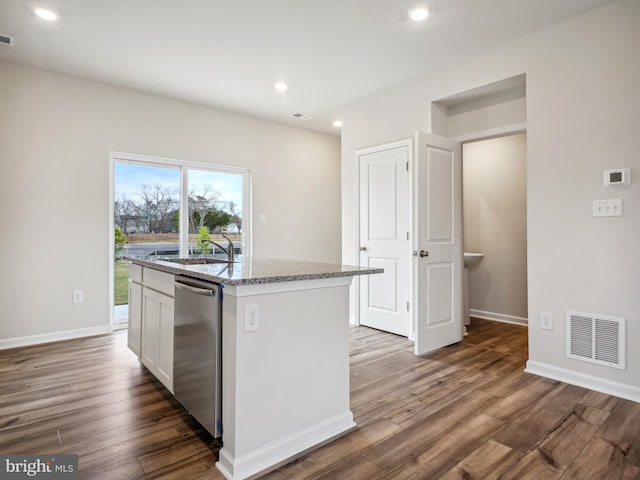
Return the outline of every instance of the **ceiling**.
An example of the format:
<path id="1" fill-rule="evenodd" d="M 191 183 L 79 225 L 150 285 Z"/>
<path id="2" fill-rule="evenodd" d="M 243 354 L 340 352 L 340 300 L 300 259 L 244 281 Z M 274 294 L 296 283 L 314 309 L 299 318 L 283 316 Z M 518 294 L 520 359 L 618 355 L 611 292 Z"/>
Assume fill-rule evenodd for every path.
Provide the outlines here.
<path id="1" fill-rule="evenodd" d="M 454 59 L 459 59 L 613 1 L 611 0 L 233 0 L 24 0 L 0 0 L 0 34 L 15 37 L 15 46 L 0 45 L 0 59 L 135 89 L 195 103 L 256 116 L 328 133 L 339 134 L 331 122 L 340 117 L 341 106 L 360 97 L 434 70 Z M 425 21 L 417 23 L 408 19 L 407 12 L 419 4 L 427 6 L 431 13 Z M 35 16 L 32 9 L 37 6 L 53 9 L 60 15 L 56 22 L 47 22 Z M 273 84 L 283 80 L 290 87 L 284 92 L 275 91 Z"/>

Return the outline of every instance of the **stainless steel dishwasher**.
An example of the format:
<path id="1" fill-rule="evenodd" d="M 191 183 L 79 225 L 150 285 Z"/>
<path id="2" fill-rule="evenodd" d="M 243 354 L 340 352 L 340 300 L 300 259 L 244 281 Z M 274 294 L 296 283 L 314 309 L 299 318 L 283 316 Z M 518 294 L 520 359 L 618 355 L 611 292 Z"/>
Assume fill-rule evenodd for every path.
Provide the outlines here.
<path id="1" fill-rule="evenodd" d="M 222 437 L 221 396 L 221 363 L 222 303 L 221 299 L 222 289 L 219 284 L 199 280 L 189 277 L 177 275 L 175 279 L 174 371 L 174 396 L 197 421 L 216 438 Z"/>

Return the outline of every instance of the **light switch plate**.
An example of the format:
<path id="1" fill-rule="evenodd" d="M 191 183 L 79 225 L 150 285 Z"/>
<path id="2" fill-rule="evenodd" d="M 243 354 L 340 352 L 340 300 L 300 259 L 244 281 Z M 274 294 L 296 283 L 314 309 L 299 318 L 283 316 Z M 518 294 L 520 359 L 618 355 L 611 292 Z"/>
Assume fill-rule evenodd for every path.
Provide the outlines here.
<path id="1" fill-rule="evenodd" d="M 622 216 L 622 199 L 602 199 L 600 200 L 593 200 L 593 217 L 616 216 Z"/>

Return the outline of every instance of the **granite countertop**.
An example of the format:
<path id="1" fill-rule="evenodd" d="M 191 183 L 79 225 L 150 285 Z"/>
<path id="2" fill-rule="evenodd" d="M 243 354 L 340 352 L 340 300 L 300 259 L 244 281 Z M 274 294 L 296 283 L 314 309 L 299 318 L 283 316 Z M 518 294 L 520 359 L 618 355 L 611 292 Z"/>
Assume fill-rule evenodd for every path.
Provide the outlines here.
<path id="1" fill-rule="evenodd" d="M 383 268 L 372 268 L 285 259 L 264 258 L 240 255 L 236 255 L 234 264 L 225 263 L 226 255 L 208 255 L 204 258 L 221 261 L 224 263 L 211 263 L 201 264 L 188 262 L 197 262 L 203 256 L 182 257 L 176 256 L 126 256 L 125 258 L 133 263 L 173 274 L 184 275 L 208 281 L 230 285 L 236 285 L 268 283 L 337 277 L 383 273 Z"/>

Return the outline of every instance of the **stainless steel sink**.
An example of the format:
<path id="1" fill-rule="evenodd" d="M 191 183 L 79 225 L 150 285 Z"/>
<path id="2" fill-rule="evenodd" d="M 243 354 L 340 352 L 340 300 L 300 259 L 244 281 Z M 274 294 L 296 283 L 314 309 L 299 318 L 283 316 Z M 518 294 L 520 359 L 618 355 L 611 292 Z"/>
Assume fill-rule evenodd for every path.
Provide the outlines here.
<path id="1" fill-rule="evenodd" d="M 227 264 L 232 263 L 225 259 L 216 258 L 212 257 L 186 257 L 182 258 L 161 258 L 161 260 L 186 265 L 216 264 Z"/>

